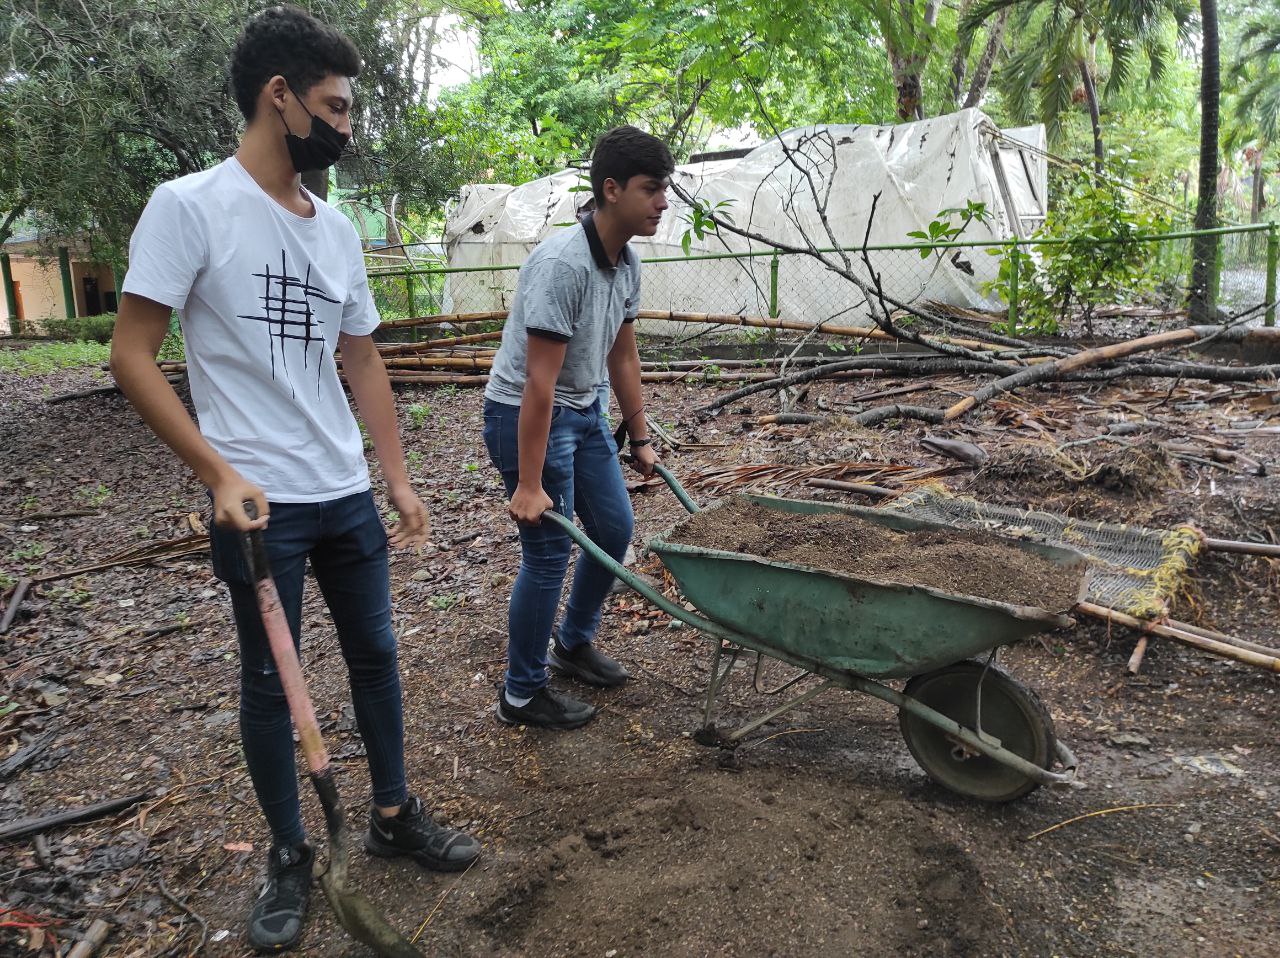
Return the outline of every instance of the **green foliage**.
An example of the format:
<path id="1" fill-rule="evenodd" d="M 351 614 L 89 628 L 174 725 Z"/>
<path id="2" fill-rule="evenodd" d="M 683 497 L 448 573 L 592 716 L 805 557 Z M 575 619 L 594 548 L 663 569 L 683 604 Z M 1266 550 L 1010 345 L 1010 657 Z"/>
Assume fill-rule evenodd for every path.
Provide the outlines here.
<path id="1" fill-rule="evenodd" d="M 1064 184 L 1057 202 L 1041 230 L 1022 247 L 991 250 L 1002 259 L 997 279 L 987 287 L 1008 302 L 1014 258 L 1019 268 L 1018 329 L 1046 333 L 1057 331 L 1063 318 L 1080 309 L 1087 328 L 1091 331 L 1092 314 L 1100 305 L 1137 301 L 1156 292 L 1162 277 L 1153 266 L 1158 251 L 1156 244 L 1139 241 L 1136 237 L 1168 230 L 1168 220 L 1157 208 L 1137 206 L 1131 193 L 1115 184 L 1120 176 L 1102 182 L 1090 174 L 1079 174 Z M 1062 241 L 1036 246 L 1035 238 Z"/>
<path id="2" fill-rule="evenodd" d="M 101 314 L 103 315 L 58 319 L 49 319 L 41 321 L 47 336 L 52 339 L 72 341 L 96 342 L 103 344 L 109 343 L 111 339 L 115 320 L 114 314 Z"/>
<path id="3" fill-rule="evenodd" d="M 412 424 L 411 428 L 417 430 L 421 429 L 428 423 L 431 410 L 429 405 L 422 403 L 413 403 L 407 409 Z"/>
<path id="4" fill-rule="evenodd" d="M 924 230 L 909 231 L 906 235 L 925 243 L 947 243 L 956 241 L 973 222 L 986 222 L 989 218 L 985 203 L 968 200 L 965 207 L 942 209 Z M 922 247 L 919 251 L 920 259 L 927 259 L 934 254 L 942 255 L 943 251 Z M 957 222 L 952 218 L 959 218 Z"/>
<path id="5" fill-rule="evenodd" d="M 110 359 L 110 346 L 95 342 L 49 342 L 39 344 L 23 349 L 12 349 L 0 351 L 0 371 L 11 371 L 21 376 L 45 375 L 62 369 L 98 367 Z"/>
<path id="6" fill-rule="evenodd" d="M 96 487 L 81 487 L 76 494 L 77 499 L 86 504 L 96 508 L 104 504 L 112 495 L 111 490 L 102 483 L 98 483 Z"/>
<path id="7" fill-rule="evenodd" d="M 185 361 L 185 343 L 176 313 L 171 315 L 169 327 L 156 358 L 164 362 L 178 362 Z"/>
<path id="8" fill-rule="evenodd" d="M 736 201 L 732 199 L 725 199 L 709 205 L 702 203 L 695 198 L 687 213 L 682 214 L 682 218 L 689 224 L 689 228 L 682 235 L 681 244 L 684 255 L 689 257 L 692 242 L 695 238 L 700 240 L 709 235 L 717 232 L 717 219 L 732 224 L 733 220 L 731 208 Z"/>

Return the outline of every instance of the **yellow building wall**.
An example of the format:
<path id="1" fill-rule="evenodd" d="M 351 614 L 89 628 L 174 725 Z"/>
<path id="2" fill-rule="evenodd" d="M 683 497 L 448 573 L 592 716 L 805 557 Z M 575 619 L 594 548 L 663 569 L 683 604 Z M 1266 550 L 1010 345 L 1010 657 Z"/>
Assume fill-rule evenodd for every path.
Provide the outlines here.
<path id="1" fill-rule="evenodd" d="M 65 318 L 60 272 L 57 261 L 45 262 L 23 257 L 11 256 L 12 273 L 21 300 L 25 333 L 45 331 L 42 320 Z M 0 295 L 0 308 L 5 305 Z"/>
<path id="2" fill-rule="evenodd" d="M 50 319 L 60 320 L 66 317 L 60 269 L 56 258 L 41 259 L 11 254 L 12 277 L 17 286 L 24 320 L 23 333 L 39 335 L 48 332 L 43 321 Z M 71 264 L 76 313 L 80 317 L 88 314 L 83 279 L 87 275 L 97 278 L 101 303 L 105 311 L 107 293 L 117 290 L 113 269 L 109 265 L 72 260 Z M 5 297 L 0 292 L 0 334 L 11 334 L 13 330 Z"/>

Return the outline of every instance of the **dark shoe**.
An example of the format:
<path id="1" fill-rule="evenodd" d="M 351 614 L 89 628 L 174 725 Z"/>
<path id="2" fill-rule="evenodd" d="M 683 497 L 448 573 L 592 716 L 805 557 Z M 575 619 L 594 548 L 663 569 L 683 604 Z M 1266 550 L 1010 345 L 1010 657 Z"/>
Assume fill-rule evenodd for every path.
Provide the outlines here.
<path id="1" fill-rule="evenodd" d="M 597 710 L 591 705 L 544 687 L 538 690 L 525 706 L 516 706 L 507 701 L 503 688 L 498 688 L 497 719 L 507 725 L 523 725 L 558 730 L 570 730 L 582 727 L 594 717 Z"/>
<path id="2" fill-rule="evenodd" d="M 396 816 L 384 817 L 374 807 L 370 815 L 370 827 L 365 840 L 366 849 L 372 854 L 386 858 L 409 856 L 423 866 L 436 871 L 452 872 L 467 869 L 481 854 L 481 843 L 471 835 L 439 825 L 425 812 L 419 799 L 411 795 Z"/>
<path id="3" fill-rule="evenodd" d="M 315 852 L 306 842 L 298 846 L 274 845 L 270 849 L 267 881 L 251 911 L 248 924 L 248 938 L 252 947 L 259 952 L 283 951 L 296 945 L 302 933 L 309 901 Z"/>
<path id="4" fill-rule="evenodd" d="M 561 646 L 557 639 L 548 655 L 548 663 L 551 669 L 559 674 L 573 677 L 594 686 L 607 688 L 620 686 L 629 679 L 629 675 L 620 663 L 596 649 L 593 643 L 586 643 L 570 651 Z"/>

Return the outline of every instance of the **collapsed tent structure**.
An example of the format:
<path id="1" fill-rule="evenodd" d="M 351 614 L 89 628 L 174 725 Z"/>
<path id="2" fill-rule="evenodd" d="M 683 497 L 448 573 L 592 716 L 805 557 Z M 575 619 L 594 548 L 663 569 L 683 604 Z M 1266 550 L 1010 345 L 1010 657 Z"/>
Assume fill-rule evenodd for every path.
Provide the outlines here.
<path id="1" fill-rule="evenodd" d="M 876 273 L 887 295 L 902 301 L 933 300 L 968 306 L 992 305 L 988 284 L 997 277 L 999 262 L 980 248 L 930 251 L 873 248 L 914 243 L 911 231 L 927 231 L 930 222 L 942 218 L 959 225 L 960 215 L 943 212 L 982 203 L 983 217 L 969 222 L 958 242 L 1026 237 L 1045 217 L 1048 185 L 1043 126 L 999 131 L 981 111 L 971 110 L 897 126 L 837 125 L 795 128 L 752 149 L 681 166 L 672 179 L 679 188 L 746 231 L 793 247 L 856 247 L 852 265 L 865 279 Z M 681 312 L 770 314 L 812 323 L 857 310 L 863 304 L 859 289 L 806 255 L 774 257 L 770 245 L 722 230 L 692 236 L 689 206 L 675 196 L 656 236 L 633 241 L 644 261 L 644 306 Z M 591 195 L 584 171 L 570 169 L 518 186 L 479 184 L 466 186 L 448 214 L 445 236 L 449 266 L 469 268 L 518 265 L 540 241 L 590 207 Z M 451 272 L 446 284 L 445 311 L 501 310 L 509 306 L 517 275 L 511 270 Z"/>

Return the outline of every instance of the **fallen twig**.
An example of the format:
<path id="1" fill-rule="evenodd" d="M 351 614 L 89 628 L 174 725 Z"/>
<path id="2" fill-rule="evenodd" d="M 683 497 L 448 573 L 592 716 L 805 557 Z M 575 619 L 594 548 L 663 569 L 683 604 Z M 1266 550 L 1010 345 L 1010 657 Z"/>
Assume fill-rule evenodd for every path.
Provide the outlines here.
<path id="1" fill-rule="evenodd" d="M 0 634 L 6 633 L 11 626 L 15 618 L 22 600 L 35 580 L 29 577 L 24 577 L 15 584 L 3 615 L 0 619 Z"/>
<path id="2" fill-rule="evenodd" d="M 1107 815 L 1119 812 L 1153 808 L 1175 808 L 1180 806 L 1172 803 L 1144 803 L 1132 805 L 1120 806 L 1108 808 L 1073 817 L 1027 836 L 1025 840 L 1031 840 L 1052 832 L 1076 822 L 1091 818 Z"/>
<path id="3" fill-rule="evenodd" d="M 208 927 L 205 919 L 196 912 L 183 900 L 174 895 L 166 886 L 163 879 L 158 879 L 158 887 L 162 895 L 172 904 L 193 919 L 199 926 L 201 930 L 200 940 L 191 950 L 191 954 L 197 954 L 204 949 L 208 936 Z"/>
<path id="4" fill-rule="evenodd" d="M 89 958 L 106 940 L 111 930 L 111 924 L 101 919 L 93 919 L 84 937 L 68 953 L 67 958 Z"/>

